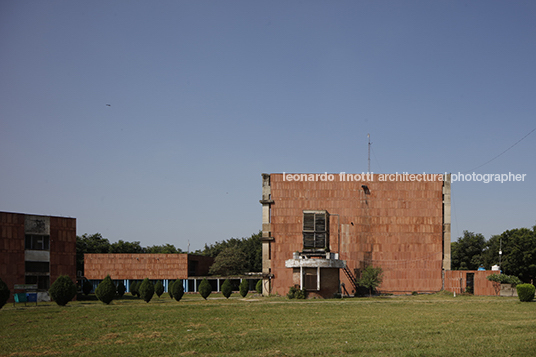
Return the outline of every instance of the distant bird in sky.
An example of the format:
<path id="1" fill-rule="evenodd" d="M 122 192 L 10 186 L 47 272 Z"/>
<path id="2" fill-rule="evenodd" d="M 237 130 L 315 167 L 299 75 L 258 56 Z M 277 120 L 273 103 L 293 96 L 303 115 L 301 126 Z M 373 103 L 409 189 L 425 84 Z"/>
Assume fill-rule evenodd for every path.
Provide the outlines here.
<path id="1" fill-rule="evenodd" d="M 106 104 L 106 106 L 110 107 L 112 105 L 110 104 Z"/>

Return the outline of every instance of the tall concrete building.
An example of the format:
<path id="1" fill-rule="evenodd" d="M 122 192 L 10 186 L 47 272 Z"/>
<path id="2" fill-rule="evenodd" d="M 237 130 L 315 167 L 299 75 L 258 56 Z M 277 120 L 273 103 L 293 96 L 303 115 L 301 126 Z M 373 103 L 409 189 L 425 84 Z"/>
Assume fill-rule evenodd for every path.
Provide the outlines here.
<path id="1" fill-rule="evenodd" d="M 76 218 L 47 216 L 5 212 L 0 212 L 0 277 L 13 293 L 15 285 L 37 285 L 37 291 L 46 295 L 51 284 L 61 275 L 68 275 L 75 283 L 76 279 Z"/>
<path id="2" fill-rule="evenodd" d="M 262 198 L 263 294 L 286 294 L 291 286 L 298 286 L 307 290 L 310 296 L 330 297 L 341 288 L 351 294 L 355 289 L 353 282 L 367 266 L 381 267 L 384 272 L 383 282 L 379 290 L 386 293 L 436 292 L 444 288 L 444 272 L 450 270 L 450 175 L 432 174 L 299 174 L 262 174 Z"/>

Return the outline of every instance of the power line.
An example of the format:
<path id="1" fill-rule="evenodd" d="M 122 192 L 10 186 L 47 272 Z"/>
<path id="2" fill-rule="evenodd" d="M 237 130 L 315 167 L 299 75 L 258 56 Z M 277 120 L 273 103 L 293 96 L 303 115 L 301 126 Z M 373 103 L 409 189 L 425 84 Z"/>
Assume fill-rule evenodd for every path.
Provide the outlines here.
<path id="1" fill-rule="evenodd" d="M 477 169 L 484 166 L 498 158 L 518 144 L 535 131 L 536 131 L 536 128 L 535 128 L 527 134 L 505 150 L 499 154 L 488 161 L 472 169 L 468 170 L 462 173 L 465 173 L 476 170 Z"/>

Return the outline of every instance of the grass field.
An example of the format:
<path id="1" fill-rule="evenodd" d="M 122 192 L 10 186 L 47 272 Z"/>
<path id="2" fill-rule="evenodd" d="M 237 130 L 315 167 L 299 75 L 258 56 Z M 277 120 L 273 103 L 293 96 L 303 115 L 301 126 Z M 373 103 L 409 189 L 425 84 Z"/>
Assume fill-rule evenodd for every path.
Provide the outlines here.
<path id="1" fill-rule="evenodd" d="M 54 303 L 39 303 L 38 307 L 7 304 L 0 311 L 0 356 L 78 355 L 97 356 L 175 356 L 179 355 L 222 356 L 309 356 L 313 355 L 432 356 L 523 356 L 536 355 L 536 302 L 522 303 L 515 298 L 460 296 L 454 298 L 448 294 L 319 300 L 287 300 L 283 297 L 242 299 L 237 293 L 227 300 L 213 293 L 206 302 L 197 295 L 185 295 L 182 301 L 176 302 L 164 294 L 160 299 L 156 297 L 149 303 L 133 298 L 117 299 L 108 306 L 96 301 L 72 301 L 65 307 L 59 307 Z"/>

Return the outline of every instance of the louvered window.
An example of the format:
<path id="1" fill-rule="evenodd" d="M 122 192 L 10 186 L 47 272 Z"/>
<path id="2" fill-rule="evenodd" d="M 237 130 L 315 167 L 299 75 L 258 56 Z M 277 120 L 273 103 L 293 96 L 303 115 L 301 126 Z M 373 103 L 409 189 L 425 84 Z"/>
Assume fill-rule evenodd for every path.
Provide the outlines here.
<path id="1" fill-rule="evenodd" d="M 327 251 L 329 250 L 329 215 L 327 211 L 303 211 L 303 247 L 304 251 L 316 251 L 320 250 Z"/>

